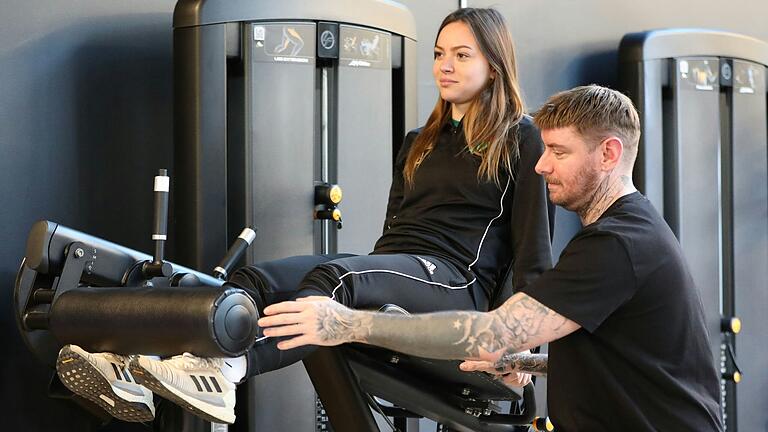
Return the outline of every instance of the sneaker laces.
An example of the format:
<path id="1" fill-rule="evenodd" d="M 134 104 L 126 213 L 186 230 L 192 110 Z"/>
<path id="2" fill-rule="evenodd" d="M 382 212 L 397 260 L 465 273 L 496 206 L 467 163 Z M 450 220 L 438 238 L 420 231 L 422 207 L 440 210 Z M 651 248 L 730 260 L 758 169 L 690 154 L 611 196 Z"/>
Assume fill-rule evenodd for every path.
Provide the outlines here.
<path id="1" fill-rule="evenodd" d="M 220 358 L 212 358 L 198 357 L 190 353 L 186 352 L 179 356 L 175 356 L 165 361 L 176 367 L 187 370 L 212 369 L 220 370 L 223 366 L 224 361 Z"/>
<path id="2" fill-rule="evenodd" d="M 116 363 L 122 367 L 126 365 L 127 361 L 127 357 L 112 353 L 108 352 L 91 353 L 84 351 L 85 356 L 90 360 L 95 360 L 96 361 L 100 360 L 108 362 L 112 362 Z"/>

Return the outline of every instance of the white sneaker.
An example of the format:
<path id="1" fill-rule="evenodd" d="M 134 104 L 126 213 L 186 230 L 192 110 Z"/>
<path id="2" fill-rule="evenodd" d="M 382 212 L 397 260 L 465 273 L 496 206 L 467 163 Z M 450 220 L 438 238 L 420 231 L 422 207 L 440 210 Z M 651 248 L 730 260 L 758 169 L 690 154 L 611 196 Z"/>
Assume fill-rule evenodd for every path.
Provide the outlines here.
<path id="1" fill-rule="evenodd" d="M 236 396 L 234 384 L 225 378 L 222 372 L 222 368 L 228 367 L 224 360 L 220 358 L 200 358 L 188 353 L 163 360 L 159 360 L 144 356 L 132 356 L 128 363 L 128 368 L 140 383 L 159 395 L 194 413 L 205 420 L 217 423 L 234 423 L 235 419 L 234 409 Z"/>
<path id="2" fill-rule="evenodd" d="M 137 383 L 126 367 L 126 357 L 110 353 L 90 353 L 75 345 L 66 345 L 60 351 L 56 365 L 58 375 L 63 384 L 74 393 L 94 402 L 115 418 L 130 422 L 148 422 L 153 420 L 155 411 L 152 392 Z"/>

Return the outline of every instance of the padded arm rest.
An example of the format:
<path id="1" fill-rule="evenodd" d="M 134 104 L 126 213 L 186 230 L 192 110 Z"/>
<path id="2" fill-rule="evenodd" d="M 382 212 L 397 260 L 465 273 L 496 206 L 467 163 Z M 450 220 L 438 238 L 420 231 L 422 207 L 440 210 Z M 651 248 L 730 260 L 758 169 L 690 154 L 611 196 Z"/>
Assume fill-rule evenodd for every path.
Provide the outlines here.
<path id="1" fill-rule="evenodd" d="M 255 340 L 258 314 L 254 301 L 247 293 L 239 289 L 212 287 L 137 288 L 105 288 L 81 287 L 63 293 L 52 306 L 50 317 L 50 330 L 61 343 L 78 345 L 91 352 L 107 351 L 122 354 L 143 354 L 163 356 L 177 355 L 186 352 L 205 357 L 233 357 L 242 355 Z"/>

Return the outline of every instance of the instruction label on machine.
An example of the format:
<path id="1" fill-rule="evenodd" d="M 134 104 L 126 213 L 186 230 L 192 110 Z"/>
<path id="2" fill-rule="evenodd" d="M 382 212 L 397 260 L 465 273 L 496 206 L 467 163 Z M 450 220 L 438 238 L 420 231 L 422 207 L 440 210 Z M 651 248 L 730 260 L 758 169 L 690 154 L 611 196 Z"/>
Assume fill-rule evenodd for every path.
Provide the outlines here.
<path id="1" fill-rule="evenodd" d="M 764 73 L 765 67 L 761 65 L 744 61 L 734 60 L 734 90 L 741 94 L 762 94 L 761 90 L 762 86 L 760 84 L 765 82 Z"/>
<path id="2" fill-rule="evenodd" d="M 309 23 L 254 23 L 252 27 L 253 43 L 252 55 L 255 62 L 310 64 L 315 65 L 315 24 Z"/>
<path id="3" fill-rule="evenodd" d="M 339 30 L 341 43 L 339 54 L 339 65 L 347 67 L 386 69 L 391 69 L 391 35 L 387 33 L 354 26 L 341 25 Z"/>
<path id="4" fill-rule="evenodd" d="M 713 91 L 719 87 L 719 63 L 717 59 L 707 60 L 709 59 L 680 59 L 677 63 L 677 71 L 679 75 L 681 84 L 686 88 L 701 91 Z"/>

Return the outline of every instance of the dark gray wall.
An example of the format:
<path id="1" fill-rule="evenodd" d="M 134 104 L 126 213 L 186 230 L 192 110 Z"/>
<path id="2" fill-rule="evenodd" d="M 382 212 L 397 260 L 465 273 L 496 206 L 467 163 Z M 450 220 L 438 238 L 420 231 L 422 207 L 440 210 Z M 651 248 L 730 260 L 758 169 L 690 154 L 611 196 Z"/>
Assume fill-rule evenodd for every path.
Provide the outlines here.
<path id="1" fill-rule="evenodd" d="M 24 251 L 27 232 L 34 220 L 50 219 L 135 248 L 151 251 L 150 241 L 152 176 L 158 167 L 172 168 L 171 29 L 172 0 L 82 1 L 3 0 L 0 6 L 0 241 L 0 338 L 3 354 L 0 358 L 0 416 L 3 430 L 48 431 L 90 431 L 89 419 L 69 402 L 49 400 L 44 394 L 51 372 L 36 362 L 19 338 L 11 305 L 13 280 Z"/>
<path id="2" fill-rule="evenodd" d="M 148 235 L 151 222 L 151 178 L 158 167 L 172 168 L 171 53 L 171 22 L 172 0 L 133 0 L 120 2 L 97 0 L 3 0 L 0 4 L 0 241 L 0 340 L 4 345 L 0 359 L 0 413 L 4 430 L 47 431 L 82 431 L 91 429 L 85 416 L 68 404 L 47 399 L 44 394 L 49 371 L 35 362 L 17 335 L 11 303 L 12 283 L 22 255 L 28 227 L 37 219 L 47 218 L 141 250 L 151 251 Z M 652 28 L 690 26 L 725 29 L 768 40 L 768 2 L 753 0 L 732 0 L 726 4 L 712 0 L 648 0 L 641 2 L 606 0 L 522 0 L 495 2 L 468 0 L 468 6 L 495 6 L 506 15 L 517 44 L 522 85 L 529 107 L 535 108 L 554 92 L 585 83 L 616 84 L 617 44 L 624 33 Z M 419 117 L 423 124 L 437 97 L 431 78 L 432 46 L 439 21 L 459 3 L 445 0 L 409 0 L 403 2 L 414 11 L 419 31 Z M 556 241 L 558 251 L 579 225 L 572 215 L 560 215 Z"/>
<path id="3" fill-rule="evenodd" d="M 531 112 L 541 105 L 550 94 L 579 85 L 594 83 L 616 87 L 617 83 L 618 43 L 625 33 L 661 28 L 678 27 L 696 27 L 726 30 L 768 40 L 768 26 L 764 24 L 768 12 L 768 2 L 757 0 L 733 0 L 726 4 L 712 0 L 649 0 L 645 1 L 611 0 L 549 0 L 545 2 L 534 0 L 465 0 L 467 7 L 495 7 L 505 16 L 515 41 L 521 84 L 528 108 Z M 454 0 L 402 0 L 416 15 L 419 43 L 419 120 L 422 125 L 431 111 L 437 96 L 431 73 L 432 51 L 436 31 L 442 18 L 461 3 Z M 559 253 L 571 237 L 580 227 L 578 220 L 573 214 L 558 208 L 558 222 L 554 252 Z"/>

